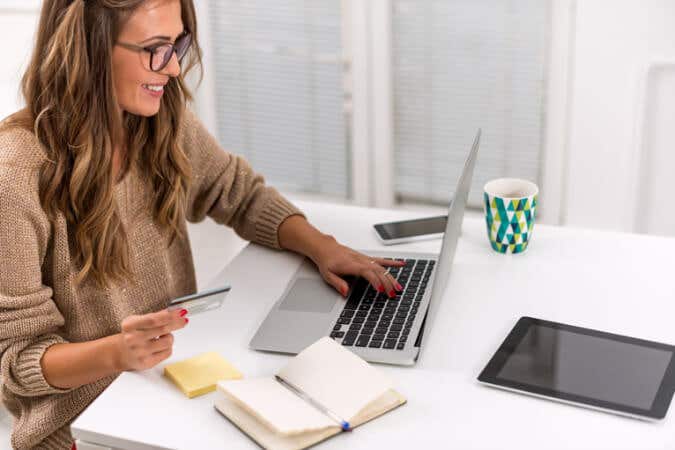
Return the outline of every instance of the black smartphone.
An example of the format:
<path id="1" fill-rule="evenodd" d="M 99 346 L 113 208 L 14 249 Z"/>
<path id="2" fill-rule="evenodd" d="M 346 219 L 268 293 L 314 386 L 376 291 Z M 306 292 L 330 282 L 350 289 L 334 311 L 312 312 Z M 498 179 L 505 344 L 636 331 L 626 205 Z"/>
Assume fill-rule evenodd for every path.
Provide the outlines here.
<path id="1" fill-rule="evenodd" d="M 447 215 L 426 218 L 375 224 L 374 228 L 379 239 L 383 244 L 388 245 L 420 240 L 439 238 L 443 236 L 447 223 Z"/>

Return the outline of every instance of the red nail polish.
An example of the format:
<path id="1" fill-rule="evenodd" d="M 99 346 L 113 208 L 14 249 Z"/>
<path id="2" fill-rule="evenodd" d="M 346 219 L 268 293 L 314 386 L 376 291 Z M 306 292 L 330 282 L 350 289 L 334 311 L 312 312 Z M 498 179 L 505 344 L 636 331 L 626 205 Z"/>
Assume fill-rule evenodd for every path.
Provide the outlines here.
<path id="1" fill-rule="evenodd" d="M 186 309 L 181 309 L 180 313 L 178 314 L 182 317 L 184 316 L 189 312 Z"/>
<path id="2" fill-rule="evenodd" d="M 347 295 L 348 289 L 349 288 L 343 288 L 342 291 L 342 295 L 345 296 Z"/>
<path id="3" fill-rule="evenodd" d="M 395 291 L 393 290 L 391 290 L 388 295 L 390 296 L 388 297 L 395 297 L 396 295 Z"/>
<path id="4" fill-rule="evenodd" d="M 378 292 L 383 293 L 384 291 L 384 287 L 381 285 L 379 285 L 377 289 Z"/>
<path id="5" fill-rule="evenodd" d="M 189 321 L 190 320 L 186 317 L 183 319 L 185 320 L 185 324 L 187 324 Z"/>
<path id="6" fill-rule="evenodd" d="M 397 289 L 400 291 L 403 289 L 401 285 L 398 283 L 397 284 Z"/>

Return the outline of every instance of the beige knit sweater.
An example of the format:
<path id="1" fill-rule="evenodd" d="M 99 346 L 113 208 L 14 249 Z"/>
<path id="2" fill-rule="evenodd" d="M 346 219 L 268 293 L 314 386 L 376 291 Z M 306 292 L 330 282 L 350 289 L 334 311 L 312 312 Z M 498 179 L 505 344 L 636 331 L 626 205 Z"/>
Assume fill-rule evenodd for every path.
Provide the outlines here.
<path id="1" fill-rule="evenodd" d="M 49 385 L 42 374 L 40 360 L 46 349 L 56 343 L 89 341 L 120 332 L 120 323 L 126 316 L 158 311 L 166 307 L 169 299 L 194 292 L 196 287 L 192 256 L 185 223 L 181 225 L 186 237 L 177 239 L 168 247 L 168 239 L 155 224 L 150 214 L 153 192 L 138 168 L 133 167 L 115 187 L 115 198 L 128 236 L 132 269 L 136 276 L 136 283 L 118 283 L 105 290 L 97 289 L 92 280 L 75 287 L 74 279 L 77 269 L 72 263 L 68 244 L 71 233 L 62 215 L 52 225 L 40 205 L 38 190 L 38 169 L 45 160 L 43 148 L 33 133 L 24 130 L 13 129 L 0 132 L 0 372 L 3 401 L 15 418 L 11 443 L 17 450 L 29 448 L 71 450 L 72 440 L 69 425 L 114 379 L 116 375 L 73 389 L 59 389 Z M 188 112 L 179 136 L 192 164 L 193 180 L 189 190 L 186 217 L 190 222 L 198 222 L 209 216 L 217 222 L 230 226 L 243 238 L 278 249 L 277 228 L 287 216 L 301 213 L 272 187 L 266 187 L 262 177 L 254 173 L 245 160 L 223 151 L 193 113 Z"/>

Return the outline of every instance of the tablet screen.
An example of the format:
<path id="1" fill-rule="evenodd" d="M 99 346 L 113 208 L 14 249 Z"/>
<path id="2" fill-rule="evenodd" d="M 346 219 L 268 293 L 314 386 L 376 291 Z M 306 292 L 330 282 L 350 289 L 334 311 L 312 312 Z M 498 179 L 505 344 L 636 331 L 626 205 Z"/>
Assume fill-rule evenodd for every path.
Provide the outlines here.
<path id="1" fill-rule="evenodd" d="M 528 318 L 522 318 L 478 379 L 489 383 L 603 408 L 616 409 L 632 414 L 652 415 L 656 409 L 665 411 L 672 395 L 672 371 L 673 347 L 667 345 L 586 329 Z M 656 401 L 661 394 L 660 401 Z"/>
<path id="2" fill-rule="evenodd" d="M 671 352 L 663 350 L 560 330 L 542 326 L 530 326 L 526 334 L 498 373 L 496 377 L 526 384 L 644 409 L 650 409 L 672 356 Z"/>

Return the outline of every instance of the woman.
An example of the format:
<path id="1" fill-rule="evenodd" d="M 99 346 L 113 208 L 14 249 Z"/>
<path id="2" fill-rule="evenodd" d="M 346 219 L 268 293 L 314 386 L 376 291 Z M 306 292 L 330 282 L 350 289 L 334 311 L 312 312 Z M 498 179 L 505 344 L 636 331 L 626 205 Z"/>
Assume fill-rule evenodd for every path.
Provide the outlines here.
<path id="1" fill-rule="evenodd" d="M 16 448 L 70 449 L 74 444 L 68 426 L 122 371 L 151 369 L 171 355 L 173 332 L 187 326 L 186 313 L 166 310 L 169 299 L 196 291 L 193 265 L 185 220 L 197 222 L 208 216 L 235 229 L 242 237 L 267 246 L 292 250 L 312 258 L 326 281 L 345 296 L 349 287 L 340 275 L 359 275 L 390 296 L 400 287 L 384 267 L 400 263 L 370 258 L 345 247 L 308 224 L 301 212 L 255 174 L 242 158 L 224 152 L 195 116 L 185 108 L 191 98 L 183 80 L 186 72 L 201 62 L 193 0 L 47 0 L 43 4 L 34 53 L 21 84 L 27 107 L 4 120 L 0 128 L 0 371 L 3 401 L 15 418 L 11 444 Z"/>

